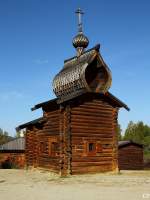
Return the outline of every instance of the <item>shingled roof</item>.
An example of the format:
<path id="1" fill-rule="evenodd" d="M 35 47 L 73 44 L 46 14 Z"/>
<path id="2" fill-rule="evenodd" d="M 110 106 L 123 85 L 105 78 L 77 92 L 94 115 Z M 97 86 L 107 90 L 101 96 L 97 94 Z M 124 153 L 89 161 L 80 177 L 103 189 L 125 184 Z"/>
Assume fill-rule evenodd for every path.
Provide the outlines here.
<path id="1" fill-rule="evenodd" d="M 22 137 L 18 138 L 17 138 L 2 145 L 0 145 L 0 152 L 9 151 L 24 151 L 25 149 L 25 139 Z"/>
<path id="2" fill-rule="evenodd" d="M 99 51 L 100 46 L 99 44 L 85 52 L 79 56 L 74 57 L 65 61 L 64 64 L 63 69 L 54 77 L 53 84 L 53 88 L 54 92 L 58 99 L 57 100 L 58 103 L 61 103 L 67 100 L 72 99 L 86 92 L 92 92 L 99 93 L 99 92 L 103 93 L 107 92 L 111 85 L 112 78 L 111 77 L 111 73 L 108 67 L 102 58 Z M 90 84 L 94 81 L 96 81 L 92 85 Z"/>

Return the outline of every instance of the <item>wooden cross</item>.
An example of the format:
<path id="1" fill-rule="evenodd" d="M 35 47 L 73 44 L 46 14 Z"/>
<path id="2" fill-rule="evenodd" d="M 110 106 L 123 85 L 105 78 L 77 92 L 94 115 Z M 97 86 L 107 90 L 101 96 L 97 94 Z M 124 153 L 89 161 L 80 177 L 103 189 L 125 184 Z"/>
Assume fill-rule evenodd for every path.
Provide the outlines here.
<path id="1" fill-rule="evenodd" d="M 78 29 L 79 33 L 80 33 L 84 32 L 82 30 L 82 22 L 81 17 L 84 13 L 79 7 L 75 13 L 78 15 Z"/>

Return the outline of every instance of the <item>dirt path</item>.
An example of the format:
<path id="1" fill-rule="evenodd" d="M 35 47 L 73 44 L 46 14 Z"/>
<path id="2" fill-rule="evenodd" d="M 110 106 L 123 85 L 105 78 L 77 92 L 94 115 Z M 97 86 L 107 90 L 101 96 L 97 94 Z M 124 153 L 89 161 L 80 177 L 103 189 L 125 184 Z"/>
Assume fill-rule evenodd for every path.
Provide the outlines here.
<path id="1" fill-rule="evenodd" d="M 119 175 L 109 174 L 83 175 L 79 176 L 75 176 L 67 178 L 61 178 L 51 173 L 42 171 L 35 170 L 24 171 L 26 170 L 4 170 L 0 169 L 0 200 L 55 200 L 135 200 L 150 199 L 150 171 L 129 171 L 123 172 Z"/>

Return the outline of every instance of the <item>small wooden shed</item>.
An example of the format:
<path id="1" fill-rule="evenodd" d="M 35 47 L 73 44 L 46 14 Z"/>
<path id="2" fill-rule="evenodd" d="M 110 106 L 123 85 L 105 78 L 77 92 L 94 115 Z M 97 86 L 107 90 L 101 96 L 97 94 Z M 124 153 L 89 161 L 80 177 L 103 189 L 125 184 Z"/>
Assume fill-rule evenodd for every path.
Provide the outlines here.
<path id="1" fill-rule="evenodd" d="M 120 170 L 139 170 L 143 169 L 144 165 L 143 156 L 143 145 L 136 143 L 132 141 L 119 141 L 118 146 L 118 165 Z"/>
<path id="2" fill-rule="evenodd" d="M 0 167 L 3 168 L 14 168 L 12 167 L 19 168 L 24 168 L 25 164 L 25 139 L 23 138 L 17 138 L 13 140 L 6 143 L 2 145 L 0 145 Z"/>

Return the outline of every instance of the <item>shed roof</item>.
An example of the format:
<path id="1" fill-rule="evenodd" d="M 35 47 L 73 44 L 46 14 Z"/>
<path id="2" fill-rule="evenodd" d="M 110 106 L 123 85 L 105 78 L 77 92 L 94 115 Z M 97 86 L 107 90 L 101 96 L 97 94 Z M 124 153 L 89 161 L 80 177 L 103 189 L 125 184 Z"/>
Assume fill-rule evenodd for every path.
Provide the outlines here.
<path id="1" fill-rule="evenodd" d="M 139 146 L 139 147 L 143 148 L 143 145 L 132 141 L 133 140 L 129 140 L 125 141 L 120 141 L 118 142 L 118 146 L 119 148 L 131 145 Z"/>
<path id="2" fill-rule="evenodd" d="M 13 150 L 11 151 L 25 150 L 25 138 L 23 137 L 19 137 L 21 138 L 17 138 L 2 145 L 0 145 L 0 151 L 10 151 Z"/>

